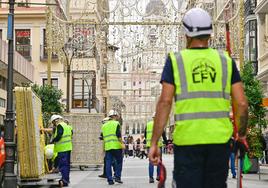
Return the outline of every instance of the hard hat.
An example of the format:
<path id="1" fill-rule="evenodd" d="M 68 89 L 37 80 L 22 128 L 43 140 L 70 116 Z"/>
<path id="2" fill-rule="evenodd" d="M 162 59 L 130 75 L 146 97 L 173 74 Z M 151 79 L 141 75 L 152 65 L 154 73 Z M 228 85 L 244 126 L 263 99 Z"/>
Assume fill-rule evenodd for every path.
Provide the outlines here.
<path id="1" fill-rule="evenodd" d="M 110 110 L 108 114 L 108 117 L 114 116 L 118 116 L 118 115 L 117 111 L 113 110 Z"/>
<path id="2" fill-rule="evenodd" d="M 47 159 L 52 159 L 54 154 L 54 144 L 50 144 L 46 146 L 45 147 L 45 155 Z"/>
<path id="3" fill-rule="evenodd" d="M 193 8 L 188 11 L 185 14 L 182 21 L 184 30 L 186 35 L 190 37 L 193 37 L 203 35 L 211 35 L 212 33 L 212 21 L 211 17 L 208 12 L 200 8 Z"/>
<path id="4" fill-rule="evenodd" d="M 63 119 L 63 117 L 59 115 L 52 115 L 50 121 L 52 122 L 57 119 Z"/>

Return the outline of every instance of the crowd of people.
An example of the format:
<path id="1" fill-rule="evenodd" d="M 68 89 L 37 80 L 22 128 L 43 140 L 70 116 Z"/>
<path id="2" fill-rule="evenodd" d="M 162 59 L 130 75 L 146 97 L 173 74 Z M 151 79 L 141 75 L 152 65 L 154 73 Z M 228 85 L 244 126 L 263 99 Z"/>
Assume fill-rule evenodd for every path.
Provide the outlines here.
<path id="1" fill-rule="evenodd" d="M 123 141 L 125 145 L 124 153 L 124 157 L 128 158 L 129 157 L 133 157 L 133 158 L 137 157 L 141 159 L 147 159 L 148 157 L 148 153 L 146 145 L 146 140 L 143 134 L 134 136 L 138 138 L 135 139 L 132 135 L 125 137 Z M 162 153 L 167 154 L 173 154 L 173 147 L 172 140 L 167 140 L 167 143 L 162 145 L 164 146 L 162 148 Z"/>

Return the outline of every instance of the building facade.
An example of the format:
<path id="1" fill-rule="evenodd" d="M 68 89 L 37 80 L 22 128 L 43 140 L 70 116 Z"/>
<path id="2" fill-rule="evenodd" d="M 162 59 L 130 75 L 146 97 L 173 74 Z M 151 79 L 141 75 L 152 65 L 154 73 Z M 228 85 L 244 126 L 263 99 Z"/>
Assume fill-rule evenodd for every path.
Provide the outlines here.
<path id="1" fill-rule="evenodd" d="M 152 120 L 152 116 L 155 111 L 157 101 L 161 91 L 161 86 L 160 81 L 163 68 L 167 56 L 170 51 L 176 51 L 184 47 L 184 40 L 180 40 L 182 36 L 179 27 L 176 23 L 182 17 L 179 13 L 181 7 L 185 8 L 188 3 L 179 1 L 172 5 L 171 2 L 167 4 L 160 0 L 151 0 L 145 2 L 141 1 L 135 5 L 127 1 L 121 2 L 117 8 L 111 4 L 111 9 L 115 9 L 114 15 L 110 14 L 110 22 L 120 23 L 122 25 L 110 26 L 109 42 L 119 47 L 116 53 L 115 64 L 108 64 L 108 88 L 110 96 L 117 96 L 123 102 L 124 106 L 122 113 L 123 122 L 122 131 L 125 136 L 131 135 L 137 138 L 144 133 L 145 128 L 148 121 Z M 127 15 L 127 10 L 123 15 L 121 12 L 128 9 L 125 5 L 129 6 L 131 11 Z M 175 24 L 169 24 L 165 25 L 165 23 L 173 23 Z"/>
<path id="2" fill-rule="evenodd" d="M 268 89 L 267 85 L 268 81 L 268 1 L 264 0 L 258 0 L 257 2 L 257 6 L 255 10 L 255 13 L 257 17 L 257 33 L 258 59 L 257 57 L 258 63 L 258 69 L 257 78 L 263 83 L 263 87 L 265 94 L 266 99 L 268 96 Z"/>
<path id="3" fill-rule="evenodd" d="M 82 3 L 90 5 L 87 1 L 81 1 L 51 0 L 50 3 L 55 5 L 50 7 L 52 12 L 52 24 L 48 24 L 49 14 L 48 7 L 45 0 L 23 0 L 15 5 L 15 19 L 14 23 L 15 33 L 15 50 L 28 61 L 27 67 L 31 65 L 33 70 L 31 76 L 33 77 L 30 81 L 39 85 L 47 84 L 48 76 L 48 40 L 50 35 L 48 35 L 48 29 L 52 29 L 52 41 L 51 82 L 52 85 L 63 91 L 62 103 L 67 105 L 67 87 L 69 92 L 69 100 L 70 112 L 85 113 L 101 113 L 106 111 L 107 85 L 107 81 L 103 73 L 104 68 L 108 62 L 106 49 L 105 47 L 107 38 L 105 29 L 96 26 L 108 15 L 99 10 L 102 2 L 102 7 L 106 7 L 107 1 L 98 2 L 100 1 L 91 2 L 94 7 L 88 8 L 87 16 L 83 17 L 83 22 L 82 21 L 75 24 L 71 20 L 82 20 L 79 16 L 84 11 L 81 11 Z M 0 35 L 4 41 L 6 40 L 8 4 L 0 3 Z M 67 58 L 71 62 L 69 87 L 67 84 L 67 75 L 66 62 Z M 75 41 L 79 48 L 71 44 L 70 41 Z M 30 3 L 39 3 L 34 5 Z M 1 2 L 8 2 L 6 0 Z"/>

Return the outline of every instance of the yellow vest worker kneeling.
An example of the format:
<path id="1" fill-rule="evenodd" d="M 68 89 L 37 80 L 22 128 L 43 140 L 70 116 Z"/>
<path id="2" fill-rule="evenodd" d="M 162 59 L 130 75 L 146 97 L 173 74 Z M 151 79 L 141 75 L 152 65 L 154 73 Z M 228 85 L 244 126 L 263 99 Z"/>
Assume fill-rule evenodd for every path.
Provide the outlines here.
<path id="1" fill-rule="evenodd" d="M 119 114 L 114 110 L 110 110 L 108 116 L 111 118 L 107 122 L 102 125 L 101 134 L 102 139 L 104 140 L 105 156 L 106 173 L 107 179 L 109 185 L 113 185 L 114 183 L 112 175 L 112 165 L 113 161 L 117 161 L 115 163 L 115 182 L 119 183 L 123 183 L 121 180 L 121 176 L 123 161 L 123 153 L 122 151 L 123 145 L 121 137 L 120 123 L 118 122 L 119 116 Z"/>
<path id="2" fill-rule="evenodd" d="M 52 115 L 51 120 L 51 121 L 55 127 L 56 125 L 56 130 L 53 136 L 53 138 L 52 142 L 54 145 L 54 150 L 57 154 L 57 160 L 60 173 L 61 171 L 62 176 L 61 180 L 59 182 L 59 186 L 62 187 L 68 186 L 69 182 L 70 168 L 70 160 L 72 148 L 72 133 L 73 135 L 72 127 L 64 122 L 62 117 L 59 115 Z"/>

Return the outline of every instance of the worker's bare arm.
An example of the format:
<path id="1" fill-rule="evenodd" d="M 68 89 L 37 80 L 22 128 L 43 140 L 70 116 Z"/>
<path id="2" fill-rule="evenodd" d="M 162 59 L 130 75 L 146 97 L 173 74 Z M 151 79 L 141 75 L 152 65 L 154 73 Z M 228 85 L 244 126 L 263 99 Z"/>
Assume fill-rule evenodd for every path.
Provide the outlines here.
<path id="1" fill-rule="evenodd" d="M 242 82 L 239 82 L 232 85 L 232 90 L 231 92 L 233 105 L 234 107 L 234 115 L 236 124 L 238 127 L 238 133 L 239 137 L 243 137 L 246 136 L 248 120 L 248 103 L 246 97 L 244 93 L 244 90 Z"/>
<path id="2" fill-rule="evenodd" d="M 163 82 L 162 85 L 162 91 L 158 102 L 156 108 L 156 115 L 154 119 L 154 125 L 153 132 L 152 141 L 151 143 L 156 145 L 163 132 L 165 126 L 167 122 L 171 108 L 173 100 L 175 89 L 174 85 Z"/>

